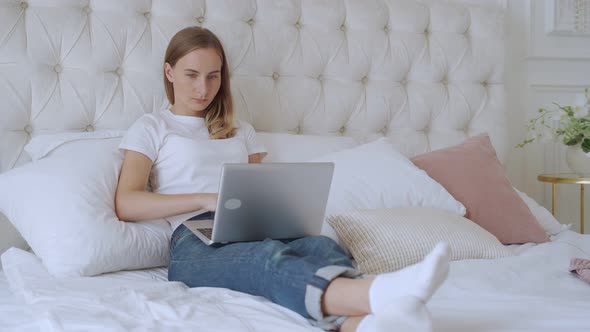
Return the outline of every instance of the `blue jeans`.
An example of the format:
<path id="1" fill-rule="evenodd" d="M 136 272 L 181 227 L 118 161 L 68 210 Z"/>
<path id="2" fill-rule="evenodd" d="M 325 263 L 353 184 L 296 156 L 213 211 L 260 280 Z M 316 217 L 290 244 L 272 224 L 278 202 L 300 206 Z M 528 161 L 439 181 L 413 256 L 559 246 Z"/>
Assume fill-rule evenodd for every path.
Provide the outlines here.
<path id="1" fill-rule="evenodd" d="M 219 287 L 264 297 L 273 302 L 288 308 L 309 319 L 319 327 L 326 329 L 337 329 L 346 317 L 326 316 L 321 311 L 322 296 L 330 281 L 338 277 L 357 277 L 360 273 L 354 269 L 351 261 L 339 246 L 330 238 L 322 236 L 307 237 L 294 240 L 284 241 L 266 239 L 262 241 L 233 243 L 218 247 L 212 247 L 205 244 L 184 225 L 180 225 L 172 234 L 168 279 L 172 281 L 180 281 L 191 287 Z"/>

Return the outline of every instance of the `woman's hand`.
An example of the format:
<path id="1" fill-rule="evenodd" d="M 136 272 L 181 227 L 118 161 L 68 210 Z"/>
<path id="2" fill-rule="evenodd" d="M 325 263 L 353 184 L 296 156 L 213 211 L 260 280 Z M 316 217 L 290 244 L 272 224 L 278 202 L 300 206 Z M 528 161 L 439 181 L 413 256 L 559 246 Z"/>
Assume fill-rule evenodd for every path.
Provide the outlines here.
<path id="1" fill-rule="evenodd" d="M 218 193 L 201 193 L 199 194 L 200 200 L 200 205 L 201 205 L 203 209 L 205 209 L 209 211 L 215 211 L 217 206 L 218 197 Z"/>

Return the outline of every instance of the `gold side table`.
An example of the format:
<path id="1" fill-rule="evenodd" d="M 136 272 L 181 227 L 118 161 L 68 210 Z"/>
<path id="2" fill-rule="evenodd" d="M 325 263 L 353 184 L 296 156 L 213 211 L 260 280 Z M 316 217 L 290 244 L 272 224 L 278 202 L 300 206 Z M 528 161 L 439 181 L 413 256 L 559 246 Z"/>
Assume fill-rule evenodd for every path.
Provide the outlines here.
<path id="1" fill-rule="evenodd" d="M 556 214 L 557 186 L 559 184 L 580 184 L 580 233 L 584 234 L 584 184 L 590 184 L 590 173 L 584 176 L 580 176 L 579 174 L 571 173 L 555 173 L 553 174 L 542 174 L 538 176 L 538 180 L 542 182 L 552 183 L 552 213 L 554 217 Z"/>

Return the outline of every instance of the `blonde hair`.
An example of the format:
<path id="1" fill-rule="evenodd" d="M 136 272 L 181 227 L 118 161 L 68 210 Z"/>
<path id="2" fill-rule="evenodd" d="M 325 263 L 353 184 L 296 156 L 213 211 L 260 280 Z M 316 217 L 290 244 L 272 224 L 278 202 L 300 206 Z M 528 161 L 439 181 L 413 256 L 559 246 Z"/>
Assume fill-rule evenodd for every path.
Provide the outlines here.
<path id="1" fill-rule="evenodd" d="M 229 68 L 223 47 L 219 39 L 209 30 L 195 26 L 186 28 L 176 33 L 170 41 L 165 54 L 163 80 L 167 97 L 171 105 L 174 105 L 175 99 L 173 85 L 167 78 L 165 72 L 165 64 L 167 63 L 174 67 L 180 58 L 197 49 L 208 48 L 215 49 L 218 53 L 222 60 L 221 75 L 221 85 L 219 91 L 205 111 L 205 125 L 208 129 L 210 138 L 215 139 L 222 139 L 234 137 L 237 131 L 234 127 L 234 113 L 230 87 L 229 72 Z"/>

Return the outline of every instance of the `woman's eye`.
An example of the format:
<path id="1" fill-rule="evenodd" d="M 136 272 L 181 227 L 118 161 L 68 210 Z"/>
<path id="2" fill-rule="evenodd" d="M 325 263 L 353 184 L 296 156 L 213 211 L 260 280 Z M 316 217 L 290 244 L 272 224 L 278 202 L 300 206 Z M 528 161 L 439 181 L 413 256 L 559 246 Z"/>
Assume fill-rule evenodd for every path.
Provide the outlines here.
<path id="1" fill-rule="evenodd" d="M 218 75 L 213 75 L 209 76 L 209 79 L 217 79 L 218 77 Z"/>
<path id="2" fill-rule="evenodd" d="M 196 78 L 196 75 L 192 74 L 190 74 L 186 75 L 186 76 L 192 79 Z"/>

